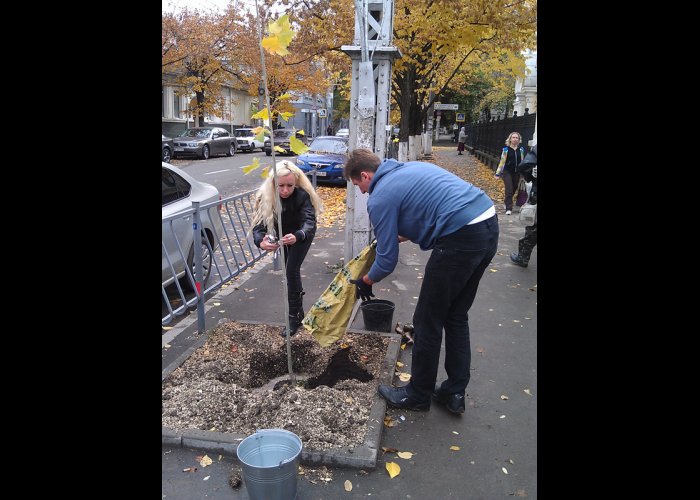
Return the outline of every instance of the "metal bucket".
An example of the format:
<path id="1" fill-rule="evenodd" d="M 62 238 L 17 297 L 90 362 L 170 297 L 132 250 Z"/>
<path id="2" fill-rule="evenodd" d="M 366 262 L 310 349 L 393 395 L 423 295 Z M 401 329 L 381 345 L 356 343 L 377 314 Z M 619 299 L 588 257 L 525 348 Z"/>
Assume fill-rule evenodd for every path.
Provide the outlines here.
<path id="1" fill-rule="evenodd" d="M 300 438 L 294 433 L 281 429 L 262 429 L 244 439 L 237 447 L 236 454 L 242 465 L 242 474 L 250 500 L 291 500 L 296 498 L 298 468 L 302 445 Z"/>
<path id="2" fill-rule="evenodd" d="M 384 332 L 392 332 L 393 317 L 395 305 L 392 301 L 377 299 L 371 300 L 363 301 L 360 306 L 363 316 L 365 330 Z"/>

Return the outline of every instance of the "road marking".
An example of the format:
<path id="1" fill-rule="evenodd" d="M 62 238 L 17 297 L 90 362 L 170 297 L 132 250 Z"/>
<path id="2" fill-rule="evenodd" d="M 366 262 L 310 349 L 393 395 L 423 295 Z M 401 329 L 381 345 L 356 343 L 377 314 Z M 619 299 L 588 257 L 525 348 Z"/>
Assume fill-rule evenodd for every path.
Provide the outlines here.
<path id="1" fill-rule="evenodd" d="M 231 169 L 226 169 L 222 170 L 216 171 L 205 173 L 203 174 L 205 175 L 209 175 L 218 173 L 225 172 L 229 171 Z"/>

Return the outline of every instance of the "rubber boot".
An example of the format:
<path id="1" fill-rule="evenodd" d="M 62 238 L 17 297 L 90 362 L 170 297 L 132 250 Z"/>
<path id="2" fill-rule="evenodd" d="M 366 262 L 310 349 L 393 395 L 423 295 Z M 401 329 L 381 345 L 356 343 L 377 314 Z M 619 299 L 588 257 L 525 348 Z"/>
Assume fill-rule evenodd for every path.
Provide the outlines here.
<path id="1" fill-rule="evenodd" d="M 301 324 L 305 315 L 303 308 L 303 295 L 306 293 L 303 290 L 299 291 L 290 291 L 288 303 L 289 305 L 289 315 L 290 337 L 295 335 Z M 285 329 L 279 334 L 286 338 L 287 334 L 286 326 Z"/>

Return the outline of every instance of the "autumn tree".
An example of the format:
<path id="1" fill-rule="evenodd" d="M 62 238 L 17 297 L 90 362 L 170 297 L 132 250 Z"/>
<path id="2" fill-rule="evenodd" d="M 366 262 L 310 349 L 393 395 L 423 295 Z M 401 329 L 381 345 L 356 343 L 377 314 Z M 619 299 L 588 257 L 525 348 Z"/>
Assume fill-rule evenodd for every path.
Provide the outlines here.
<path id="1" fill-rule="evenodd" d="M 243 82 L 249 71 L 246 64 L 242 64 L 245 55 L 249 53 L 252 41 L 243 18 L 237 11 L 230 7 L 225 13 L 190 11 L 185 9 L 175 14 L 162 14 L 162 72 L 169 75 L 175 84 L 188 94 L 193 93 L 194 97 L 189 106 L 194 115 L 198 117 L 198 125 L 203 127 L 205 114 L 223 116 L 227 105 L 221 91 L 223 86 Z"/>

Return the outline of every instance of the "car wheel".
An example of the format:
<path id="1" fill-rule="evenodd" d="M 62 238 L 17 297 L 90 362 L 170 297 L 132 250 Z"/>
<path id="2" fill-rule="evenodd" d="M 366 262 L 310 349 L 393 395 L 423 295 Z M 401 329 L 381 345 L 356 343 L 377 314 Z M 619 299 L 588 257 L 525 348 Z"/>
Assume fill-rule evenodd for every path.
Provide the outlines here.
<path id="1" fill-rule="evenodd" d="M 162 161 L 168 163 L 171 161 L 172 157 L 170 148 L 166 146 L 166 147 L 163 148 L 162 153 Z"/>
<path id="2" fill-rule="evenodd" d="M 206 243 L 206 235 L 202 233 L 202 259 L 203 273 L 202 286 L 204 288 L 211 272 L 212 260 L 212 255 Z M 193 278 L 195 275 L 194 250 L 194 246 L 192 246 L 188 254 L 187 263 L 188 267 L 192 273 Z M 186 273 L 182 280 L 181 284 L 187 291 L 194 292 L 195 288 Z"/>
<path id="3" fill-rule="evenodd" d="M 236 148 L 234 144 L 232 143 L 231 142 L 227 156 L 229 156 L 230 157 L 235 155 L 236 151 Z"/>
<path id="4" fill-rule="evenodd" d="M 202 151 L 202 158 L 206 160 L 209 159 L 210 153 L 209 147 L 208 145 L 204 145 Z"/>
<path id="5" fill-rule="evenodd" d="M 266 155 L 269 156 L 271 156 L 271 150 L 270 152 L 266 151 Z"/>

